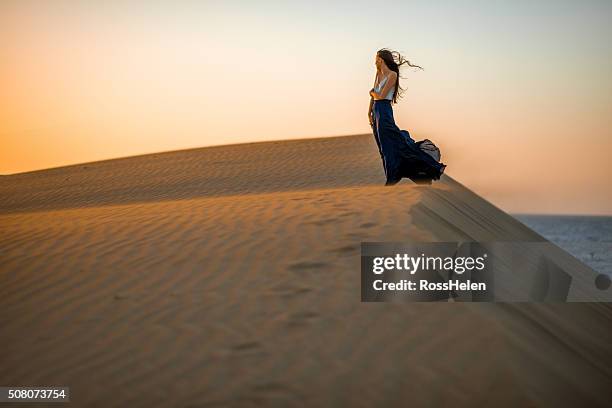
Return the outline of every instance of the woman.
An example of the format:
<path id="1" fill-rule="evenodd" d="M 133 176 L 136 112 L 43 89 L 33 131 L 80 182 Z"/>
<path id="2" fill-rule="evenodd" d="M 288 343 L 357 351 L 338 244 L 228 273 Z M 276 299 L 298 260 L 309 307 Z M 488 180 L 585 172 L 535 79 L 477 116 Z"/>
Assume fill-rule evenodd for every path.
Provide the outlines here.
<path id="1" fill-rule="evenodd" d="M 386 49 L 380 49 L 376 55 L 376 77 L 373 88 L 370 92 L 370 104 L 368 116 L 381 157 L 386 178 L 386 185 L 393 185 L 399 182 L 402 177 L 407 177 L 417 182 L 439 179 L 446 166 L 439 162 L 423 151 L 408 136 L 406 131 L 401 131 L 395 123 L 393 115 L 392 103 L 396 103 L 401 91 L 399 84 L 399 67 L 405 64 L 411 67 L 421 67 L 410 63 L 397 52 Z"/>

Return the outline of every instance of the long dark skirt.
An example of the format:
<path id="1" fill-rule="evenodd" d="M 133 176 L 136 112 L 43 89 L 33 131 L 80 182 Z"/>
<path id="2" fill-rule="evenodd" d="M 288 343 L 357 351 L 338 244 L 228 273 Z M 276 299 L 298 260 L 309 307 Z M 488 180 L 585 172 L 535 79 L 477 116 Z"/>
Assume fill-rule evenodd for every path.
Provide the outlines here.
<path id="1" fill-rule="evenodd" d="M 399 129 L 394 120 L 391 100 L 376 100 L 373 107 L 373 132 L 379 149 L 387 182 L 386 185 L 397 184 L 404 176 L 418 182 L 439 179 L 446 165 L 438 162 L 428 154 L 424 152 L 408 137 L 406 132 Z"/>

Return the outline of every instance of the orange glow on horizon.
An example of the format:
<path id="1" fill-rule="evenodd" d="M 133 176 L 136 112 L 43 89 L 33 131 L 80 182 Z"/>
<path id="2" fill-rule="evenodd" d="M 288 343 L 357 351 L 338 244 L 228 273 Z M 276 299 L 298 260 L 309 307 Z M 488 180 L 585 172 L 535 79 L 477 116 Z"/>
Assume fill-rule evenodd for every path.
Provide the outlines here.
<path id="1" fill-rule="evenodd" d="M 398 125 L 409 130 L 418 139 L 428 137 L 441 146 L 450 175 L 509 212 L 612 214 L 612 165 L 608 157 L 612 149 L 612 49 L 609 25 L 610 7 L 597 4 L 569 10 L 547 18 L 548 9 L 521 10 L 521 5 L 484 5 L 465 11 L 452 8 L 432 9 L 426 2 L 398 7 L 398 15 L 388 18 L 389 33 L 368 22 L 381 6 L 357 3 L 353 8 L 274 4 L 256 9 L 246 3 L 174 5 L 170 2 L 147 6 L 130 2 L 87 5 L 74 3 L 38 4 L 27 1 L 8 1 L 0 5 L 0 36 L 4 53 L 0 71 L 0 174 L 9 174 L 103 159 L 178 149 L 253 141 L 370 133 L 366 117 L 368 93 L 374 78 L 373 53 L 382 46 L 397 48 L 426 70 L 404 71 L 406 95 L 394 109 Z"/>

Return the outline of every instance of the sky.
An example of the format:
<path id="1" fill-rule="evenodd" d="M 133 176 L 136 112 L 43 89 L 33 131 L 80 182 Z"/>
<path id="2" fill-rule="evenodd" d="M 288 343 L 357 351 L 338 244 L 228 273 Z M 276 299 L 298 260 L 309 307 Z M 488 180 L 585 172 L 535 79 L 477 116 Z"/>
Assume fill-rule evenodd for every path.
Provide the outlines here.
<path id="1" fill-rule="evenodd" d="M 0 174 L 9 174 L 104 159 L 178 149 L 255 141 L 372 133 L 367 121 L 368 93 L 374 82 L 374 54 L 382 46 L 397 50 L 425 70 L 405 69 L 402 73 L 403 98 L 394 107 L 396 123 L 417 139 L 430 138 L 441 148 L 448 174 L 506 211 L 517 213 L 612 214 L 612 40 L 612 1 L 224 1 L 1 1 L 0 7 Z"/>

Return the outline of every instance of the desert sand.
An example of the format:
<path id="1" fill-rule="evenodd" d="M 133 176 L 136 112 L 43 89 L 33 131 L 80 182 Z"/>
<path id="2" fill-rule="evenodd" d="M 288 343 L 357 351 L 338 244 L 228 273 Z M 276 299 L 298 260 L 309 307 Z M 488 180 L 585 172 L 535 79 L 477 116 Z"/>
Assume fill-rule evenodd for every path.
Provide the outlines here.
<path id="1" fill-rule="evenodd" d="M 460 240 L 541 242 L 546 240 L 447 175 L 429 187 L 407 181 L 385 188 L 380 159 L 372 135 L 219 146 L 117 159 L 0 177 L 0 386 L 69 385 L 73 407 L 342 406 L 606 406 L 612 398 L 612 307 L 604 303 L 360 303 L 360 242 L 365 241 L 451 241 Z M 576 259 L 559 249 L 558 256 L 577 279 L 590 271 Z"/>

